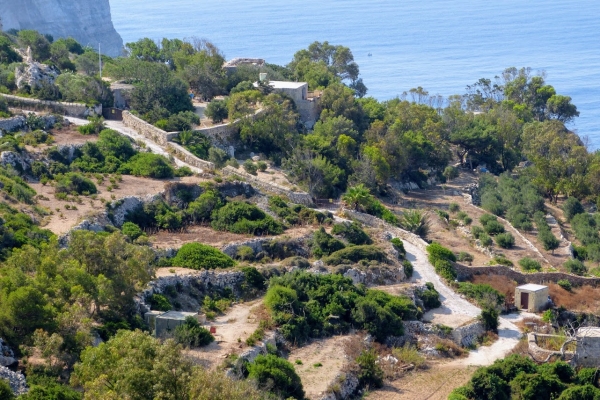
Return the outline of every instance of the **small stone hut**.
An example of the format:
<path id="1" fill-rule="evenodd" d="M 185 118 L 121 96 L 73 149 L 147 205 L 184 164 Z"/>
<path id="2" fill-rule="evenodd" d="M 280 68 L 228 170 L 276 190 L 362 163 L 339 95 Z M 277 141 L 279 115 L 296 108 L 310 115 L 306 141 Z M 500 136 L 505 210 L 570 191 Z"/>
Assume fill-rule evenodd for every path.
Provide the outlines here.
<path id="1" fill-rule="evenodd" d="M 600 327 L 581 327 L 576 334 L 577 342 L 575 353 L 575 362 L 577 366 L 586 367 L 593 367 L 595 368 L 600 366 Z"/>
<path id="2" fill-rule="evenodd" d="M 515 292 L 515 305 L 517 308 L 532 312 L 538 312 L 543 310 L 548 305 L 549 289 L 547 286 L 535 284 L 527 284 L 516 287 Z"/>
<path id="3" fill-rule="evenodd" d="M 177 326 L 183 325 L 187 317 L 191 316 L 197 319 L 202 325 L 206 320 L 205 315 L 193 312 L 171 311 L 166 312 L 158 311 L 150 311 L 145 314 L 145 318 L 154 336 L 158 338 L 163 338 L 172 334 Z"/>

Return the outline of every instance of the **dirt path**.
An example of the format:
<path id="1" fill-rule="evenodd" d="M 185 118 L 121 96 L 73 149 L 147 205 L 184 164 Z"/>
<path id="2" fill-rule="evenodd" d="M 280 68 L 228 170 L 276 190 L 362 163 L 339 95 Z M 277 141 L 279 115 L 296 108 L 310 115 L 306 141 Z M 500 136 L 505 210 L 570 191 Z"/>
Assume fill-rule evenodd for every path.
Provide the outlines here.
<path id="1" fill-rule="evenodd" d="M 187 350 L 186 353 L 188 355 L 198 363 L 209 368 L 214 368 L 224 361 L 228 354 L 239 354 L 247 348 L 245 341 L 258 327 L 258 321 L 252 311 L 253 308 L 262 304 L 262 299 L 237 304 L 232 307 L 223 315 L 218 317 L 214 322 L 207 321 L 207 326 L 212 326 L 216 328 L 215 341 L 209 345 L 202 348 Z"/>
<path id="2" fill-rule="evenodd" d="M 319 399 L 330 383 L 341 370 L 345 363 L 346 359 L 343 349 L 345 340 L 350 336 L 344 335 L 314 341 L 307 345 L 293 350 L 289 353 L 288 360 L 293 363 L 296 371 L 300 377 L 308 399 Z M 295 360 L 300 360 L 301 364 L 297 364 Z"/>
<path id="3" fill-rule="evenodd" d="M 412 372 L 393 382 L 386 383 L 384 387 L 369 394 L 368 399 L 371 400 L 445 400 L 452 390 L 467 383 L 475 369 L 474 367 L 467 367 L 459 368 L 441 363 L 432 364 L 428 370 Z"/>

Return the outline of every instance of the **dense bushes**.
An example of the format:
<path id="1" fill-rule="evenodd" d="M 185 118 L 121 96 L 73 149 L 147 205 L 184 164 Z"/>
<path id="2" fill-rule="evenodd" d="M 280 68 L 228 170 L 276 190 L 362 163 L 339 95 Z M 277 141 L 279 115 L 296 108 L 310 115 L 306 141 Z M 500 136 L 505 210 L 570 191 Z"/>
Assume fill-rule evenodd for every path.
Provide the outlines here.
<path id="1" fill-rule="evenodd" d="M 439 299 L 439 293 L 431 282 L 427 282 L 424 289 L 420 290 L 418 293 L 419 298 L 423 301 L 423 305 L 424 305 L 426 309 L 433 309 L 441 306 L 441 302 Z"/>
<path id="2" fill-rule="evenodd" d="M 562 400 L 589 399 L 596 399 L 600 397 L 600 391 L 587 380 L 590 375 L 586 371 L 576 375 L 572 367 L 563 361 L 537 365 L 530 358 L 518 355 L 510 355 L 504 359 L 495 361 L 491 366 L 479 368 L 475 373 L 468 384 L 453 391 L 449 396 L 449 400 L 467 400 L 492 399 L 496 400 L 521 399 L 558 399 Z"/>
<path id="3" fill-rule="evenodd" d="M 82 175 L 77 173 L 68 173 L 56 177 L 55 193 L 61 193 L 73 195 L 77 195 L 82 194 L 87 195 L 97 193 L 97 189 L 93 182 Z"/>
<path id="4" fill-rule="evenodd" d="M 495 238 L 497 245 L 503 248 L 509 249 L 513 247 L 515 242 L 515 240 L 514 236 L 510 233 L 506 232 L 507 233 L 502 233 L 497 235 Z"/>
<path id="5" fill-rule="evenodd" d="M 338 235 L 342 237 L 347 240 L 350 244 L 359 245 L 368 245 L 372 243 L 371 239 L 364 231 L 356 221 L 351 223 L 341 223 L 333 225 L 332 234 L 334 235 Z"/>
<path id="6" fill-rule="evenodd" d="M 275 235 L 283 233 L 283 226 L 277 221 L 254 205 L 243 202 L 231 202 L 212 213 L 212 227 L 217 230 L 228 231 L 235 233 L 259 235 L 266 235 L 270 234 Z"/>
<path id="7" fill-rule="evenodd" d="M 256 381 L 261 388 L 271 391 L 281 398 L 287 399 L 292 398 L 301 400 L 304 399 L 304 392 L 301 380 L 295 371 L 294 367 L 289 361 L 271 354 L 265 355 L 258 355 L 254 361 L 248 365 L 248 378 Z"/>
<path id="8" fill-rule="evenodd" d="M 182 246 L 172 260 L 172 265 L 175 266 L 194 269 L 206 269 L 225 268 L 232 267 L 235 263 L 230 257 L 213 247 L 199 243 L 187 243 Z"/>
<path id="9" fill-rule="evenodd" d="M 582 205 L 578 199 L 573 197 L 568 197 L 564 204 L 562 206 L 565 218 L 569 221 L 576 215 L 584 213 L 585 211 Z"/>
<path id="10" fill-rule="evenodd" d="M 174 333 L 175 340 L 179 343 L 187 347 L 200 347 L 208 345 L 215 340 L 208 330 L 201 326 L 196 318 L 192 316 L 187 316 L 183 324 L 176 327 Z"/>
<path id="11" fill-rule="evenodd" d="M 124 165 L 120 168 L 120 172 L 137 176 L 156 178 L 157 179 L 171 178 L 175 175 L 175 171 L 167 159 L 163 156 L 151 153 L 139 153 L 134 156 Z"/>
<path id="12" fill-rule="evenodd" d="M 540 271 L 541 269 L 541 264 L 537 261 L 527 257 L 524 257 L 519 261 L 519 265 L 523 268 L 523 270 L 528 272 L 531 271 Z"/>
<path id="13" fill-rule="evenodd" d="M 436 273 L 449 281 L 456 280 L 457 274 L 451 262 L 456 262 L 456 256 L 448 249 L 433 241 L 427 248 L 429 262 L 434 266 Z"/>
<path id="14" fill-rule="evenodd" d="M 349 247 L 333 252 L 330 256 L 323 258 L 323 262 L 329 265 L 352 264 L 363 260 L 370 261 L 386 262 L 387 260 L 385 252 L 373 245 L 361 245 L 359 246 L 355 246 Z"/>
<path id="15" fill-rule="evenodd" d="M 270 287 L 265 297 L 265 303 L 284 337 L 292 342 L 301 343 L 312 337 L 317 337 L 346 332 L 352 327 L 367 330 L 380 342 L 390 335 L 401 335 L 403 331 L 401 319 L 414 319 L 419 316 L 416 307 L 407 297 L 392 296 L 386 293 L 355 286 L 350 279 L 337 275 L 318 275 L 301 272 L 295 273 L 272 279 Z"/>
<path id="16" fill-rule="evenodd" d="M 301 225 L 305 224 L 310 225 L 314 225 L 326 223 L 327 218 L 332 218 L 331 213 L 324 213 L 308 208 L 303 205 L 288 205 L 280 196 L 269 197 L 269 207 L 277 216 L 285 221 L 285 223 L 292 225 Z"/>
<path id="17" fill-rule="evenodd" d="M 405 256 L 406 254 L 406 250 L 405 250 L 403 241 L 399 238 L 393 238 L 389 241 L 391 242 L 393 247 L 398 253 L 401 258 Z"/>
<path id="18" fill-rule="evenodd" d="M 475 284 L 468 282 L 459 282 L 456 290 L 457 292 L 466 296 L 467 298 L 472 299 L 478 303 L 483 307 L 486 306 L 490 302 L 496 305 L 501 305 L 504 301 L 504 295 L 499 293 L 496 289 L 487 284 Z"/>
<path id="19" fill-rule="evenodd" d="M 321 227 L 314 233 L 311 244 L 311 249 L 312 253 L 315 257 L 319 258 L 330 255 L 332 253 L 345 248 L 344 243 L 330 235 L 325 231 L 323 227 Z"/>
<path id="20" fill-rule="evenodd" d="M 556 249 L 560 244 L 560 242 L 554 235 L 551 231 L 545 216 L 543 212 L 537 211 L 534 215 L 534 220 L 536 227 L 538 231 L 538 238 L 541 242 L 543 246 L 546 251 L 552 251 Z"/>
<path id="21" fill-rule="evenodd" d="M 584 275 L 588 272 L 587 269 L 581 261 L 576 259 L 570 259 L 572 260 L 567 260 L 563 265 L 564 267 L 567 271 L 576 275 Z"/>

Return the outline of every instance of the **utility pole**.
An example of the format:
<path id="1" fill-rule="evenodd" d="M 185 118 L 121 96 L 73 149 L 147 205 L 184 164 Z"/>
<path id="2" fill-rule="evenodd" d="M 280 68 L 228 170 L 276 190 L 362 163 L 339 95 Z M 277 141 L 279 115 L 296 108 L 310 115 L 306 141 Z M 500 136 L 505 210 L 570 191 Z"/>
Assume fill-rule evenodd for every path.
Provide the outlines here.
<path id="1" fill-rule="evenodd" d="M 99 69 L 100 79 L 102 79 L 102 68 L 101 51 L 101 46 L 99 42 Z"/>

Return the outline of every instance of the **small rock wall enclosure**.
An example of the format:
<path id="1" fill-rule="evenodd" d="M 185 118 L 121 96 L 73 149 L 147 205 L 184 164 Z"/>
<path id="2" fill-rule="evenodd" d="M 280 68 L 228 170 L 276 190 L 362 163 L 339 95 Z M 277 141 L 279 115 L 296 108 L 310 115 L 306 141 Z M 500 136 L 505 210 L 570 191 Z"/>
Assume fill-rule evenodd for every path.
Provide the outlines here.
<path id="1" fill-rule="evenodd" d="M 85 104 L 64 102 L 48 101 L 21 97 L 12 95 L 0 94 L 0 95 L 6 99 L 9 106 L 11 107 L 30 110 L 43 111 L 80 118 L 86 118 L 92 115 L 102 115 L 102 104 L 93 107 L 89 107 Z"/>

